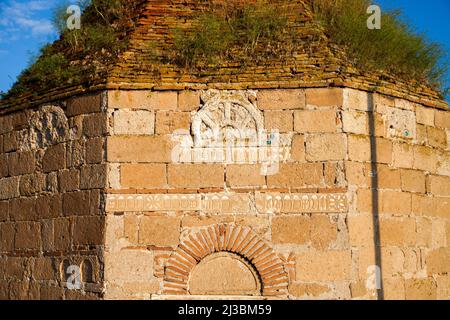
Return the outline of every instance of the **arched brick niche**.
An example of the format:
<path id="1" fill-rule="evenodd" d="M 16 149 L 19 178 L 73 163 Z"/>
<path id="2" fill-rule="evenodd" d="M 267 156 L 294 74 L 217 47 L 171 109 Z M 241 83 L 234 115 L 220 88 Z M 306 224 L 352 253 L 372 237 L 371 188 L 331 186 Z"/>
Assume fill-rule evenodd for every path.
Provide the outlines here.
<path id="1" fill-rule="evenodd" d="M 231 224 L 216 224 L 191 233 L 180 243 L 167 262 L 164 269 L 164 293 L 174 295 L 224 295 L 247 295 L 280 296 L 287 295 L 288 277 L 283 263 L 276 253 L 249 228 Z M 210 278 L 205 281 L 201 276 Z"/>

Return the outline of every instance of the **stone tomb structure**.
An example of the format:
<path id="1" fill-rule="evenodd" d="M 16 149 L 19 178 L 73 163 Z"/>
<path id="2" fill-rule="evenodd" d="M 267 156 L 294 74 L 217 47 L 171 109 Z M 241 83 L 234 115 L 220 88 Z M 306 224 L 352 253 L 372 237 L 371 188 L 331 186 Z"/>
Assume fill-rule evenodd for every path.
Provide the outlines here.
<path id="1" fill-rule="evenodd" d="M 35 100 L 4 105 L 0 110 L 0 299 L 181 299 L 204 298 L 303 299 L 450 299 L 450 113 L 441 100 L 401 84 L 394 91 L 384 86 L 373 92 L 357 81 L 340 82 L 328 79 L 311 83 L 304 78 L 265 81 L 255 72 L 252 85 L 242 79 L 208 81 L 200 76 L 191 82 L 175 79 L 153 82 L 137 77 L 128 83 L 111 78 L 104 85 L 81 91 L 65 91 Z M 145 8 L 154 19 L 153 8 L 149 3 Z M 151 23 L 139 26 L 151 32 Z"/>

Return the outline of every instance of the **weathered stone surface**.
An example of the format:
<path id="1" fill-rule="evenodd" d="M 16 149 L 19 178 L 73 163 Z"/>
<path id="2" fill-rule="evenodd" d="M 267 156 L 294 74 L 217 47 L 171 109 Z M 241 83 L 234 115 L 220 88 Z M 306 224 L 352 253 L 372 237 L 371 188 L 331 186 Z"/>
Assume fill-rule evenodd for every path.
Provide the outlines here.
<path id="1" fill-rule="evenodd" d="M 80 185 L 81 189 L 101 189 L 106 187 L 107 177 L 106 178 L 107 172 L 107 167 L 104 163 L 99 165 L 90 165 L 82 167 L 80 173 Z"/>
<path id="2" fill-rule="evenodd" d="M 347 133 L 360 134 L 368 134 L 369 129 L 368 120 L 368 114 L 365 112 L 360 112 L 351 110 L 353 111 L 343 111 L 342 113 L 343 131 Z"/>
<path id="3" fill-rule="evenodd" d="M 371 183 L 371 168 L 370 164 L 356 162 L 350 161 L 345 161 L 346 179 L 350 185 L 357 185 L 361 187 L 368 187 Z"/>
<path id="4" fill-rule="evenodd" d="M 170 141 L 170 137 L 163 136 L 133 137 L 118 136 L 116 137 L 109 137 L 107 141 L 107 155 L 108 161 L 115 162 L 170 162 L 173 143 Z"/>
<path id="5" fill-rule="evenodd" d="M 104 143 L 105 139 L 100 137 L 96 137 L 98 138 L 93 138 L 86 141 L 86 162 L 90 164 L 98 164 L 102 162 L 103 161 L 104 149 Z"/>
<path id="6" fill-rule="evenodd" d="M 402 215 L 409 215 L 411 212 L 411 194 L 409 193 L 393 191 L 383 191 L 381 194 L 381 209 L 383 213 L 388 213 Z"/>
<path id="7" fill-rule="evenodd" d="M 428 175 L 427 187 L 428 193 L 429 191 L 432 195 L 439 196 L 450 197 L 450 179 L 449 177 L 441 176 L 430 175 L 429 177 Z"/>
<path id="8" fill-rule="evenodd" d="M 426 279 L 409 279 L 405 281 L 405 291 L 407 300 L 435 300 L 437 295 L 436 288 L 436 284 L 433 278 L 428 278 Z"/>
<path id="9" fill-rule="evenodd" d="M 65 145 L 63 144 L 57 144 L 59 145 L 52 146 L 47 149 L 44 156 L 43 161 L 43 168 L 44 172 L 48 172 L 55 171 L 66 168 L 66 152 Z"/>
<path id="10" fill-rule="evenodd" d="M 348 145 L 349 159 L 353 161 L 357 161 L 361 162 L 370 161 L 371 159 L 371 146 L 370 141 L 368 137 L 362 136 L 348 135 Z"/>
<path id="11" fill-rule="evenodd" d="M 405 143 L 398 142 L 393 144 L 393 165 L 398 168 L 412 168 L 414 159 L 413 154 L 413 146 L 409 144 Z"/>
<path id="12" fill-rule="evenodd" d="M 315 284 L 294 283 L 289 286 L 289 291 L 292 296 L 300 298 L 303 297 L 318 297 L 330 291 L 330 289 L 327 285 Z"/>
<path id="13" fill-rule="evenodd" d="M 63 196 L 63 213 L 65 216 L 82 215 L 89 215 L 90 211 L 90 195 L 88 191 L 78 191 L 74 192 L 66 193 Z"/>
<path id="14" fill-rule="evenodd" d="M 429 126 L 434 126 L 435 124 L 435 110 L 431 108 L 419 106 L 417 106 L 416 109 L 416 118 L 418 123 L 421 124 Z"/>
<path id="15" fill-rule="evenodd" d="M 254 272 L 248 264 L 241 261 L 236 257 L 224 254 L 219 254 L 206 259 L 200 262 L 194 269 L 191 274 L 189 284 L 189 290 L 191 294 L 198 295 L 212 294 L 219 295 L 253 295 L 258 293 L 259 284 Z"/>
<path id="16" fill-rule="evenodd" d="M 346 135 L 342 134 L 317 134 L 315 135 L 309 135 L 306 140 L 306 160 L 311 161 L 343 160 L 345 159 L 347 153 L 346 140 Z"/>
<path id="17" fill-rule="evenodd" d="M 323 166 L 319 163 L 307 163 L 305 164 L 280 164 L 280 169 L 278 173 L 267 177 L 267 183 L 269 187 L 290 188 L 302 188 L 310 186 L 316 186 L 321 184 L 323 180 Z"/>
<path id="18" fill-rule="evenodd" d="M 292 216 L 274 217 L 272 221 L 272 241 L 276 244 L 306 244 L 311 240 L 310 232 L 311 224 L 309 216 L 297 215 L 299 216 Z"/>
<path id="19" fill-rule="evenodd" d="M 400 171 L 395 169 L 392 169 L 388 166 L 384 165 L 380 165 L 377 167 L 378 183 L 378 187 L 381 189 L 400 189 L 401 187 L 401 178 Z"/>
<path id="20" fill-rule="evenodd" d="M 197 91 L 183 91 L 178 93 L 178 109 L 182 111 L 193 111 L 197 110 L 200 106 L 200 93 Z"/>
<path id="21" fill-rule="evenodd" d="M 344 94 L 342 89 L 336 88 L 328 88 L 324 89 L 320 88 L 321 89 L 306 89 L 306 104 L 316 106 L 342 106 L 344 98 Z"/>
<path id="22" fill-rule="evenodd" d="M 259 91 L 257 95 L 258 103 L 258 107 L 263 110 L 282 110 L 297 109 L 301 109 L 305 107 L 305 94 L 304 90 L 292 89 L 294 90 L 263 90 Z"/>
<path id="23" fill-rule="evenodd" d="M 32 221 L 37 220 L 37 214 L 35 208 L 35 200 L 32 198 L 17 198 L 10 201 L 10 219 L 14 221 Z"/>
<path id="24" fill-rule="evenodd" d="M 78 169 L 65 169 L 67 170 L 63 170 L 58 173 L 58 183 L 60 190 L 60 192 L 66 192 L 75 191 L 79 189 L 80 187 L 80 173 Z"/>
<path id="25" fill-rule="evenodd" d="M 423 146 L 414 146 L 413 151 L 413 168 L 433 173 L 436 172 L 438 159 L 437 155 L 432 148 L 427 147 Z"/>
<path id="26" fill-rule="evenodd" d="M 416 240 L 416 225 L 414 219 L 405 218 L 403 219 L 381 219 L 380 224 L 380 241 L 382 246 L 396 246 L 400 247 L 405 246 L 411 246 L 415 244 Z"/>
<path id="27" fill-rule="evenodd" d="M 32 222 L 18 222 L 16 225 L 15 248 L 23 250 L 39 250 L 41 245 L 40 228 L 40 224 Z"/>
<path id="28" fill-rule="evenodd" d="M 188 164 L 174 165 L 168 164 L 168 185 L 175 188 L 198 188 L 219 187 L 223 187 L 225 178 L 224 171 L 224 166 L 219 164 Z"/>
<path id="29" fill-rule="evenodd" d="M 35 170 L 35 160 L 34 156 L 32 152 L 17 152 L 13 153 L 10 153 L 8 158 L 9 168 L 9 176 L 16 176 L 26 174 L 32 174 Z"/>
<path id="30" fill-rule="evenodd" d="M 425 188 L 425 174 L 421 171 L 403 169 L 403 170 L 399 171 L 401 172 L 401 179 L 402 189 L 403 191 L 414 192 L 425 193 L 426 189 Z"/>
<path id="31" fill-rule="evenodd" d="M 450 273 L 450 248 L 446 247 L 447 248 L 440 248 L 432 251 L 427 254 L 426 259 L 426 263 L 428 275 Z"/>
<path id="32" fill-rule="evenodd" d="M 354 246 L 365 247 L 372 247 L 374 238 L 373 227 L 374 222 L 372 216 L 368 214 L 364 214 L 362 215 L 352 216 L 348 216 L 347 221 L 349 236 L 350 245 Z"/>
<path id="33" fill-rule="evenodd" d="M 310 110 L 294 111 L 294 131 L 301 133 L 333 133 L 337 132 L 337 115 L 336 110 L 333 109 L 329 110 Z"/>
<path id="34" fill-rule="evenodd" d="M 186 131 L 189 131 L 191 123 L 191 114 L 188 112 L 183 112 L 161 111 L 156 112 L 156 134 L 171 134 L 178 130 L 183 129 Z"/>
<path id="35" fill-rule="evenodd" d="M 226 180 L 228 185 L 232 187 L 259 187 L 265 185 L 265 176 L 261 174 L 261 170 L 260 166 L 248 164 L 248 165 L 242 164 L 244 165 L 228 165 L 226 168 Z"/>
<path id="36" fill-rule="evenodd" d="M 73 225 L 73 245 L 102 245 L 104 240 L 104 227 L 105 229 L 104 217 L 75 217 Z"/>
<path id="37" fill-rule="evenodd" d="M 124 164 L 120 167 L 121 181 L 121 186 L 124 188 L 163 188 L 167 187 L 166 164 Z"/>
<path id="38" fill-rule="evenodd" d="M 352 109 L 364 111 L 368 111 L 369 109 L 369 95 L 367 92 L 351 89 L 346 88 L 344 89 L 343 98 L 343 107 L 346 109 Z"/>
<path id="39" fill-rule="evenodd" d="M 450 130 L 450 112 L 446 111 L 436 110 L 435 117 L 435 123 L 436 127 L 443 128 L 449 130 Z"/>
<path id="40" fill-rule="evenodd" d="M 141 91 L 136 90 L 128 91 L 108 91 L 108 107 L 112 109 L 119 109 L 123 108 L 132 109 L 164 110 L 176 110 L 178 103 L 178 96 L 177 92 L 159 92 L 143 90 Z"/>
<path id="41" fill-rule="evenodd" d="M 304 281 L 330 281 L 349 280 L 351 277 L 351 266 L 352 264 L 350 251 L 315 251 L 311 250 L 304 253 L 297 254 L 296 258 L 297 262 L 296 267 L 297 280 Z"/>
<path id="42" fill-rule="evenodd" d="M 113 113 L 114 130 L 114 134 L 119 135 L 150 135 L 154 134 L 155 118 L 154 112 L 143 110 L 118 110 Z"/>
<path id="43" fill-rule="evenodd" d="M 146 216 L 141 218 L 140 222 L 139 235 L 139 243 L 144 244 L 151 245 L 168 246 L 172 246 L 177 245 L 179 241 L 180 231 L 180 218 L 176 217 L 164 217 L 150 216 Z"/>
<path id="44" fill-rule="evenodd" d="M 83 121 L 83 131 L 84 135 L 90 138 L 94 137 L 105 136 L 108 131 L 108 127 L 107 125 L 108 121 L 108 117 L 106 113 L 96 113 L 94 114 L 89 114 L 84 116 Z"/>
<path id="45" fill-rule="evenodd" d="M 447 137 L 447 133 L 445 130 L 437 128 L 431 127 L 427 127 L 427 140 L 430 146 L 437 147 L 435 148 L 447 149 L 448 145 Z"/>
<path id="46" fill-rule="evenodd" d="M 293 138 L 292 142 L 291 155 L 291 160 L 294 161 L 304 162 L 305 160 L 305 136 L 303 135 L 294 135 Z"/>
<path id="47" fill-rule="evenodd" d="M 268 130 L 274 129 L 279 131 L 281 133 L 293 132 L 293 111 L 286 111 L 276 110 L 274 111 L 264 111 L 265 124 L 265 128 Z"/>
<path id="48" fill-rule="evenodd" d="M 69 99 L 67 102 L 67 116 L 74 116 L 84 114 L 100 112 L 102 111 L 102 93 L 95 93 L 97 94 L 85 95 Z"/>

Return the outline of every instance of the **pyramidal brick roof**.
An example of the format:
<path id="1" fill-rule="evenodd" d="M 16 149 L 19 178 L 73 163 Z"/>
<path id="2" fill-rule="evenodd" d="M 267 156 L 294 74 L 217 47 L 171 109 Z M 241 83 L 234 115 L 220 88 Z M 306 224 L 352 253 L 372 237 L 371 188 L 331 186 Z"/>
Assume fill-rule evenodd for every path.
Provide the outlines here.
<path id="1" fill-rule="evenodd" d="M 142 89 L 165 90 L 202 89 L 212 88 L 221 89 L 309 88 L 314 87 L 349 87 L 369 91 L 373 91 L 396 97 L 403 98 L 430 106 L 446 108 L 447 104 L 440 98 L 439 93 L 423 83 L 403 82 L 395 77 L 384 74 L 364 71 L 354 67 L 347 59 L 344 50 L 332 44 L 313 17 L 311 0 L 272 0 L 273 4 L 287 9 L 289 22 L 288 27 L 297 38 L 294 54 L 283 55 L 244 65 L 237 62 L 221 61 L 213 67 L 202 71 L 184 68 L 170 62 L 163 62 L 158 55 L 162 56 L 173 49 L 174 38 L 173 31 L 177 28 L 189 29 L 197 15 L 207 9 L 211 2 L 206 0 L 131 0 L 126 2 L 136 7 L 135 13 L 136 17 L 134 26 L 125 32 L 125 38 L 117 40 L 128 42 L 127 47 L 118 57 L 105 68 L 106 72 L 100 74 L 87 84 L 83 83 L 57 88 L 46 89 L 37 92 L 30 90 L 19 96 L 0 101 L 0 108 L 9 110 L 28 107 L 86 92 L 104 89 L 120 89 L 127 90 Z"/>

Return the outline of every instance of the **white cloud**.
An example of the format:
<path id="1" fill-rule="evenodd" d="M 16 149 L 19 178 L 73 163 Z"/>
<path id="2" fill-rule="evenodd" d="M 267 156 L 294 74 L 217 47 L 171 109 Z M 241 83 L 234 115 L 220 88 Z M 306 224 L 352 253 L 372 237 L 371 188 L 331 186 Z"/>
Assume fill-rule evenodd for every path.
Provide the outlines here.
<path id="1" fill-rule="evenodd" d="M 20 0 L 6 0 L 6 4 L 2 4 L 0 11 L 0 42 L 12 41 L 20 39 L 28 39 L 30 36 L 37 37 L 47 36 L 55 33 L 50 19 L 42 16 L 48 16 L 48 12 L 56 0 Z"/>

